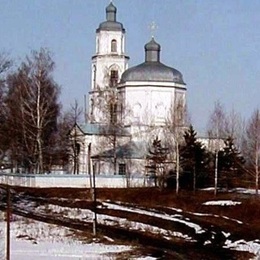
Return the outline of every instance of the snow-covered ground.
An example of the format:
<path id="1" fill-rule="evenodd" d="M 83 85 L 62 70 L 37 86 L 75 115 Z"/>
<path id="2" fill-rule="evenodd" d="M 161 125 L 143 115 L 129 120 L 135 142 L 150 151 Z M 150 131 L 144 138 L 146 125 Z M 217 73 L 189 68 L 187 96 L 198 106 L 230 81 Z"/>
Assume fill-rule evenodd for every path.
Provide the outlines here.
<path id="1" fill-rule="evenodd" d="M 33 260 L 49 259 L 113 259 L 114 254 L 125 253 L 134 249 L 133 247 L 124 245 L 118 245 L 111 239 L 107 237 L 108 244 L 97 242 L 88 242 L 80 240 L 71 229 L 63 227 L 26 219 L 22 217 L 15 217 L 11 224 L 11 260 L 35 259 Z M 168 208 L 173 211 L 172 215 L 152 210 L 133 207 L 130 205 L 125 205 L 108 201 L 102 203 L 102 207 L 120 211 L 132 212 L 161 219 L 180 223 L 194 230 L 196 234 L 204 233 L 206 230 L 182 215 L 183 211 L 177 208 Z M 144 232 L 148 231 L 155 234 L 161 234 L 166 240 L 176 237 L 184 240 L 189 243 L 194 242 L 193 238 L 186 234 L 163 229 L 155 226 L 133 221 L 123 218 L 98 214 L 98 222 L 108 225 L 113 225 L 126 226 L 130 229 L 137 230 Z M 31 208 L 37 213 L 51 212 L 54 216 L 58 215 L 70 219 L 79 219 L 86 222 L 92 222 L 92 211 L 88 209 L 69 208 L 51 204 L 35 207 L 29 204 L 20 204 L 21 210 L 26 206 L 27 209 Z M 229 232 L 222 232 L 225 238 L 224 247 L 234 250 L 245 251 L 255 254 L 255 259 L 260 259 L 260 240 L 258 239 L 251 241 L 240 240 L 236 241 L 231 240 L 232 234 L 232 230 Z M 204 205 L 234 206 L 240 204 L 240 201 L 224 200 L 205 201 Z M 5 259 L 3 256 L 3 249 L 5 245 L 5 241 L 1 238 L 5 237 L 5 223 L 0 221 L 0 260 Z M 187 212 L 190 214 L 203 217 L 212 216 L 218 218 L 224 218 L 236 222 L 240 225 L 244 225 L 241 221 L 234 219 L 229 219 L 228 217 L 194 212 Z M 130 258 L 133 259 L 157 259 L 145 255 L 143 258 Z M 203 244 L 206 245 L 211 243 L 210 239 Z"/>
<path id="2" fill-rule="evenodd" d="M 50 260 L 55 259 L 98 259 L 112 259 L 113 254 L 132 250 L 132 247 L 123 245 L 119 245 L 105 244 L 96 242 L 87 243 L 79 240 L 73 235 L 74 233 L 69 229 L 64 227 L 48 224 L 42 222 L 30 220 L 20 217 L 16 218 L 16 220 L 11 222 L 11 260 L 26 260 L 30 259 L 39 260 L 46 259 Z M 2 246 L 2 256 L 0 259 L 3 259 L 3 249 L 6 244 L 4 240 L 1 238 Z M 0 231 L 5 232 L 3 221 L 1 224 L 2 230 Z M 3 235 L 2 238 L 7 236 Z"/>

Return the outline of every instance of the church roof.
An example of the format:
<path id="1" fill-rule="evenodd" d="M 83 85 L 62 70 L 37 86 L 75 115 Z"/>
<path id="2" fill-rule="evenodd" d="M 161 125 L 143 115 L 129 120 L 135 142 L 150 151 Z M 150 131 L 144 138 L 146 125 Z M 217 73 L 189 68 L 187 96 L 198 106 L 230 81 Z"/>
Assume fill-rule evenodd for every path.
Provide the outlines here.
<path id="1" fill-rule="evenodd" d="M 177 70 L 173 68 L 167 66 L 159 62 L 145 62 L 141 64 L 136 66 L 129 69 L 124 72 L 121 78 L 121 82 L 119 83 L 123 83 L 129 81 L 146 81 L 165 82 L 172 82 L 176 83 L 185 84 L 183 80 L 182 74 Z"/>
<path id="2" fill-rule="evenodd" d="M 109 135 L 126 136 L 130 136 L 130 134 L 128 130 L 127 129 L 111 125 L 98 124 L 92 123 L 85 123 L 87 124 L 79 125 L 79 127 L 83 134 L 90 135 Z"/>
<path id="3" fill-rule="evenodd" d="M 106 8 L 106 21 L 105 21 L 101 23 L 100 24 L 97 30 L 97 32 L 102 31 L 100 30 L 107 31 L 125 31 L 125 29 L 123 27 L 122 23 L 116 21 L 116 15 L 117 9 L 113 4 L 111 1 L 110 3 Z"/>
<path id="4" fill-rule="evenodd" d="M 138 143 L 131 141 L 123 145 L 119 146 L 116 147 L 116 154 L 117 158 L 132 159 L 142 159 L 146 158 L 147 152 L 146 148 L 145 150 L 144 148 L 143 150 L 144 144 L 140 142 Z M 113 158 L 114 154 L 114 150 L 113 149 L 109 149 L 109 150 L 103 152 L 96 155 L 92 156 L 93 159 L 97 158 L 99 159 L 104 158 L 102 159 L 109 158 Z"/>
<path id="5" fill-rule="evenodd" d="M 146 45 L 145 43 L 145 51 L 154 51 L 152 50 L 156 51 L 160 51 L 161 49 L 161 47 L 154 39 L 153 37 Z"/>
<path id="6" fill-rule="evenodd" d="M 167 66 L 160 62 L 160 52 L 161 48 L 159 44 L 153 39 L 145 45 L 145 62 L 134 67 L 130 68 L 123 73 L 121 79 L 120 83 L 124 83 L 128 81 L 145 81 L 166 82 L 172 82 L 181 84 L 185 84 L 183 80 L 182 74 L 177 70 L 168 66 Z"/>

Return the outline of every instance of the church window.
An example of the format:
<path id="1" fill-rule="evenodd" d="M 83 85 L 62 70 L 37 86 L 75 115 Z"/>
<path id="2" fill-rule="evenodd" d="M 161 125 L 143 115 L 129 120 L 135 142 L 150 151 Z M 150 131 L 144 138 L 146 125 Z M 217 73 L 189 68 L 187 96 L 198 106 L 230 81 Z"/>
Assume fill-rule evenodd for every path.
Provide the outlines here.
<path id="1" fill-rule="evenodd" d="M 94 107 L 94 99 L 92 97 L 90 102 L 91 104 L 91 115 L 93 115 Z"/>
<path id="2" fill-rule="evenodd" d="M 124 163 L 120 163 L 119 166 L 119 173 L 118 171 L 119 175 L 126 175 L 126 164 Z"/>
<path id="3" fill-rule="evenodd" d="M 124 43 L 124 39 L 122 34 L 121 39 L 121 52 L 124 53 L 124 48 L 123 50 Z"/>
<path id="4" fill-rule="evenodd" d="M 140 121 L 141 105 L 140 103 L 136 103 L 133 107 L 133 111 L 134 119 L 137 123 L 138 122 Z"/>
<path id="5" fill-rule="evenodd" d="M 176 120 L 178 125 L 182 125 L 184 122 L 184 114 L 185 110 L 184 99 L 183 95 L 178 93 L 177 95 L 176 93 L 175 108 L 175 118 Z"/>
<path id="6" fill-rule="evenodd" d="M 156 108 L 157 113 L 157 117 L 162 118 L 164 118 L 165 112 L 165 108 L 162 103 L 158 103 L 160 104 L 157 104 L 155 108 Z"/>
<path id="7" fill-rule="evenodd" d="M 118 83 L 118 71 L 116 70 L 111 70 L 110 79 L 110 86 L 113 87 Z"/>
<path id="8" fill-rule="evenodd" d="M 96 87 L 96 67 L 94 64 L 93 69 L 93 86 L 95 90 Z"/>
<path id="9" fill-rule="evenodd" d="M 112 124 L 116 124 L 117 122 L 117 104 L 115 103 L 111 103 L 110 106 L 110 123 Z"/>
<path id="10" fill-rule="evenodd" d="M 117 42 L 114 38 L 111 42 L 111 52 L 117 52 Z"/>
<path id="11" fill-rule="evenodd" d="M 99 39 L 97 37 L 96 46 L 96 52 L 99 53 L 100 49 L 99 51 L 100 47 L 99 44 L 100 46 Z"/>

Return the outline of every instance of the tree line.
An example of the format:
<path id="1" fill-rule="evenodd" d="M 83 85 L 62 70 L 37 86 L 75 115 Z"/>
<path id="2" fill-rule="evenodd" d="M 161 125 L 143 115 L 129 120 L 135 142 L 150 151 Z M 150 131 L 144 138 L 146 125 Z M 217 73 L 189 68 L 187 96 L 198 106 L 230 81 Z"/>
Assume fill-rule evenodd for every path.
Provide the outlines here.
<path id="1" fill-rule="evenodd" d="M 11 168 L 12 172 L 42 173 L 50 171 L 51 167 L 54 165 L 66 164 L 68 160 L 67 149 L 67 135 L 68 129 L 72 126 L 74 119 L 73 113 L 69 112 L 62 112 L 61 104 L 59 100 L 60 92 L 60 86 L 54 81 L 53 74 L 55 65 L 50 52 L 43 48 L 38 51 L 32 51 L 18 66 L 14 66 L 14 64 L 5 53 L 0 53 L 0 148 L 0 162 L 2 168 L 6 167 Z"/>
<path id="2" fill-rule="evenodd" d="M 59 100 L 61 88 L 54 79 L 53 75 L 55 64 L 49 51 L 43 48 L 38 51 L 33 51 L 16 67 L 5 53 L 0 53 L 0 158 L 1 167 L 8 163 L 13 172 L 42 173 L 50 171 L 53 165 L 67 165 L 70 156 L 68 146 L 70 145 L 73 154 L 73 146 L 69 143 L 68 132 L 78 120 L 81 110 L 76 102 L 69 111 L 63 111 Z M 172 144 L 168 143 L 166 148 L 158 139 L 153 141 L 154 146 L 149 151 L 151 160 L 155 161 L 154 165 L 162 165 L 167 158 L 164 153 L 176 155 L 170 159 L 176 163 L 175 171 L 177 186 L 186 186 L 193 189 L 202 186 L 206 183 L 213 182 L 216 187 L 220 185 L 227 187 L 234 184 L 237 179 L 252 182 L 253 179 L 257 192 L 259 183 L 260 127 L 260 112 L 258 108 L 254 111 L 248 120 L 243 120 L 239 114 L 233 111 L 227 114 L 220 102 L 216 102 L 208 121 L 207 133 L 203 141 L 197 134 L 192 125 L 182 132 L 177 129 L 184 123 L 177 120 L 182 120 L 183 116 L 179 115 L 178 108 L 174 107 L 173 119 L 166 122 L 166 126 L 174 136 Z M 111 110 L 110 105 L 107 109 L 109 114 Z M 171 154 L 167 149 L 175 150 Z M 206 139 L 208 144 L 204 145 Z M 113 140 L 113 145 L 117 143 Z"/>
<path id="3" fill-rule="evenodd" d="M 213 186 L 216 194 L 218 188 L 232 188 L 237 186 L 254 187 L 258 195 L 259 181 L 259 167 L 260 145 L 260 114 L 259 109 L 255 110 L 247 121 L 243 120 L 234 110 L 227 114 L 220 102 L 216 102 L 213 110 L 210 115 L 208 122 L 206 135 L 199 137 L 191 123 L 188 127 L 184 125 L 176 131 L 179 132 L 177 136 L 175 131 L 174 138 L 178 140 L 171 149 L 170 139 L 166 138 L 167 141 L 159 140 L 157 136 L 153 141 L 148 153 L 148 158 L 152 161 L 151 166 L 156 174 L 157 185 L 162 186 L 175 187 L 178 194 L 179 187 L 189 189 L 194 191 L 198 188 Z M 173 161 L 175 167 L 167 172 L 167 165 Z M 171 127 L 176 121 L 172 120 Z M 168 154 L 175 154 L 172 158 Z"/>

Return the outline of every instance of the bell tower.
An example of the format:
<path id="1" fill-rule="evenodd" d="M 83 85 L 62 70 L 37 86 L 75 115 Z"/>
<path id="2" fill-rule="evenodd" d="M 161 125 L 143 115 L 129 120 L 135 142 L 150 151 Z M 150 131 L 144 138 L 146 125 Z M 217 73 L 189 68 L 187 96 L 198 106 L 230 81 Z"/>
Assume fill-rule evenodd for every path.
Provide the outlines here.
<path id="1" fill-rule="evenodd" d="M 111 1 L 110 3 L 106 8 L 106 21 L 102 22 L 96 30 L 96 51 L 94 56 L 92 56 L 91 75 L 91 90 L 89 93 L 89 117 L 91 123 L 97 123 L 104 122 L 102 115 L 97 106 L 97 97 L 102 93 L 111 88 L 115 88 L 117 84 L 120 80 L 122 74 L 128 67 L 128 63 L 129 57 L 125 53 L 125 30 L 122 23 L 118 22 L 116 18 L 117 13 L 117 9 Z"/>

